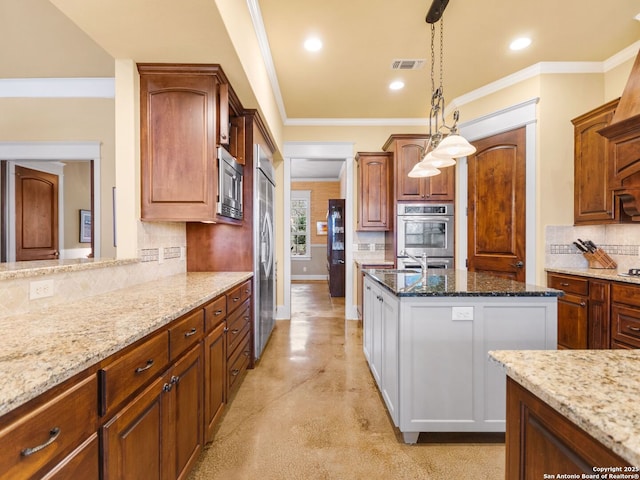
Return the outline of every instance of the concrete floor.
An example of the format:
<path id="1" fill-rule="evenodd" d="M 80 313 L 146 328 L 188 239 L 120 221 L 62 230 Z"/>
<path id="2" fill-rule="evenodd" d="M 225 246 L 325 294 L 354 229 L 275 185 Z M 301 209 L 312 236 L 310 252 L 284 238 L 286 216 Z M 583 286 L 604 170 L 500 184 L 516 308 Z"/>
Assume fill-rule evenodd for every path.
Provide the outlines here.
<path id="1" fill-rule="evenodd" d="M 390 479 L 450 480 L 454 479 L 495 480 L 504 479 L 504 435 L 467 435 L 421 434 L 417 445 L 405 445 L 388 415 L 362 353 L 362 330 L 357 321 L 344 321 L 344 298 L 329 298 L 326 282 L 292 284 L 292 320 L 278 321 L 258 367 L 248 373 L 223 418 L 213 441 L 205 449 L 191 475 L 191 480 L 240 479 L 272 480 L 341 479 Z"/>

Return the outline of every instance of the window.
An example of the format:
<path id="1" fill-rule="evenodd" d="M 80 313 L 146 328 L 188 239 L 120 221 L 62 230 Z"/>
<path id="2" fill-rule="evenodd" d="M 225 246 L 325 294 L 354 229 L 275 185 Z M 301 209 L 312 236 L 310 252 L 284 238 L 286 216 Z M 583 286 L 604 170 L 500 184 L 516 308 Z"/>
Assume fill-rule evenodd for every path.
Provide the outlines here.
<path id="1" fill-rule="evenodd" d="M 292 258 L 310 257 L 310 232 L 309 228 L 310 220 L 310 191 L 298 191 L 296 190 L 291 192 L 291 254 Z"/>

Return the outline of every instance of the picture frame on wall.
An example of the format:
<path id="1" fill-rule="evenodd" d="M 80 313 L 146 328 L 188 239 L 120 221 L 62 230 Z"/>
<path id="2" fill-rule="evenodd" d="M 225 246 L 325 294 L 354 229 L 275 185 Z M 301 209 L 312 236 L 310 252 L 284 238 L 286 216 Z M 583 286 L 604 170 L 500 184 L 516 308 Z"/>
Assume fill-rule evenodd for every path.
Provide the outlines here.
<path id="1" fill-rule="evenodd" d="M 319 222 L 316 222 L 317 231 L 317 235 L 327 235 L 328 233 L 328 229 L 327 222 L 317 221 Z"/>
<path id="2" fill-rule="evenodd" d="M 82 210 L 82 208 L 79 212 L 79 243 L 90 243 L 91 241 L 92 219 L 91 210 Z"/>

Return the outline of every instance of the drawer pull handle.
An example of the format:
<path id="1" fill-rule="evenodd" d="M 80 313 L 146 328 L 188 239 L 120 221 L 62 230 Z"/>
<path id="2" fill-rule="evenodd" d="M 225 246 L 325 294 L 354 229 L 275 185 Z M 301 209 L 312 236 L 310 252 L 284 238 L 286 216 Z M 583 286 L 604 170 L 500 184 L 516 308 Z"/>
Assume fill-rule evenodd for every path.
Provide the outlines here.
<path id="1" fill-rule="evenodd" d="M 217 310 L 214 312 L 214 316 L 217 316 L 221 314 L 222 312 L 222 310 Z"/>
<path id="2" fill-rule="evenodd" d="M 237 302 L 239 299 L 239 297 L 234 297 L 233 300 L 233 302 Z"/>
<path id="3" fill-rule="evenodd" d="M 154 360 L 153 359 L 149 359 L 144 367 L 140 367 L 136 368 L 135 373 L 140 373 L 145 371 L 149 369 L 153 366 L 154 362 Z"/>
<path id="4" fill-rule="evenodd" d="M 189 331 L 184 334 L 185 338 L 192 336 L 197 333 L 197 329 L 194 327 Z"/>
<path id="5" fill-rule="evenodd" d="M 57 439 L 60 434 L 60 427 L 55 427 L 49 431 L 49 439 L 44 443 L 35 447 L 30 448 L 26 448 L 21 451 L 21 456 L 26 457 L 36 453 L 42 450 L 52 444 Z"/>
<path id="6" fill-rule="evenodd" d="M 234 335 L 238 333 L 239 331 L 239 329 L 234 329 L 230 331 L 232 332 L 231 333 Z"/>
<path id="7" fill-rule="evenodd" d="M 239 374 L 240 370 L 238 369 L 234 369 L 231 371 L 231 375 L 233 376 L 237 376 Z"/>
<path id="8" fill-rule="evenodd" d="M 560 284 L 561 286 L 566 287 L 570 285 L 569 283 L 565 283 L 561 282 Z"/>
<path id="9" fill-rule="evenodd" d="M 223 331 L 225 333 L 227 333 L 229 330 L 228 326 L 227 328 L 226 326 Z"/>
<path id="10" fill-rule="evenodd" d="M 640 327 L 636 327 L 628 326 L 628 329 L 634 332 L 640 332 Z"/>
<path id="11" fill-rule="evenodd" d="M 250 352 L 249 351 L 245 351 L 243 352 L 246 357 L 248 358 L 250 356 Z"/>
<path id="12" fill-rule="evenodd" d="M 247 315 L 248 316 L 244 316 L 245 321 L 248 323 L 250 319 L 251 318 Z"/>
<path id="13" fill-rule="evenodd" d="M 245 294 L 249 294 L 250 293 L 250 289 L 246 289 L 245 292 Z"/>
<path id="14" fill-rule="evenodd" d="M 582 307 L 585 307 L 586 306 L 586 302 L 582 301 L 579 305 Z"/>

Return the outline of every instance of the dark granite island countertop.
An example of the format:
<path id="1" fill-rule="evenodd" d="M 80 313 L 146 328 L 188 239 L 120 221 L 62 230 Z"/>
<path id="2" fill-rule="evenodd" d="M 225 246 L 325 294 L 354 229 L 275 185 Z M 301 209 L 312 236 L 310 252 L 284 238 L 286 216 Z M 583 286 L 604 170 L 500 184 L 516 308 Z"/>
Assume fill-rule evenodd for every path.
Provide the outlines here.
<path id="1" fill-rule="evenodd" d="M 373 270 L 363 271 L 369 276 L 396 296 L 401 297 L 446 297 L 450 296 L 459 297 L 556 297 L 564 295 L 562 291 L 545 287 L 528 284 L 494 276 L 488 274 L 449 269 L 429 269 L 424 280 L 420 271 L 408 272 L 402 272 L 381 269 Z"/>

